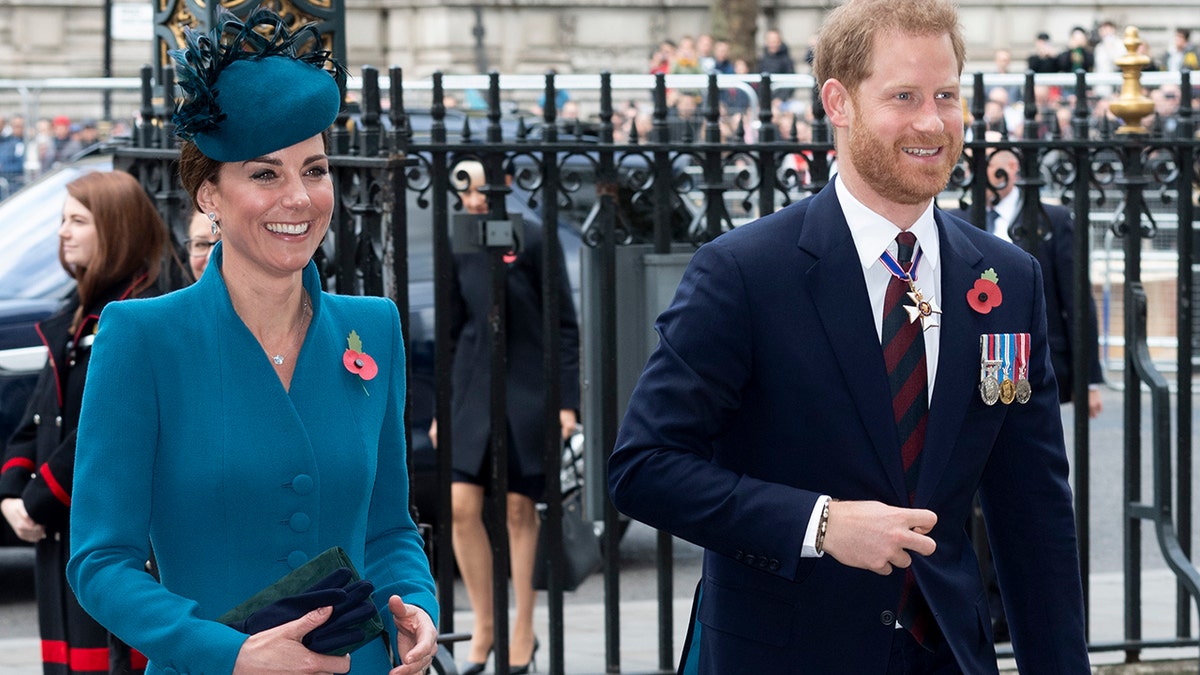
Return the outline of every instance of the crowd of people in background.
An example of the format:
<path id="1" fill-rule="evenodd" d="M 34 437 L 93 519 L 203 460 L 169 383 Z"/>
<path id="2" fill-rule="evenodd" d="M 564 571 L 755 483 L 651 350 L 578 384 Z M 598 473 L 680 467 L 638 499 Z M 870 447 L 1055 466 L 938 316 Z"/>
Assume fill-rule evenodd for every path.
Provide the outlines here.
<path id="1" fill-rule="evenodd" d="M 739 74 L 743 75 L 809 73 L 815 54 L 810 44 L 801 58 L 795 57 L 779 29 L 766 30 L 757 59 L 732 58 L 730 43 L 708 34 L 664 40 L 652 49 L 646 71 L 652 74 Z M 1116 59 L 1127 53 L 1115 22 L 1104 20 L 1091 29 L 1073 26 L 1060 46 L 1046 31 L 1035 36 L 1034 48 L 1024 60 L 1015 59 L 1011 49 L 996 49 L 993 67 L 984 72 L 1023 75 L 1027 70 L 1035 73 L 1070 73 L 1080 70 L 1091 73 L 1117 73 Z M 759 136 L 760 122 L 756 86 L 721 88 L 718 102 L 722 142 L 741 140 L 753 143 Z M 809 92 L 783 86 L 772 88 L 770 119 L 777 139 L 807 142 L 812 140 L 813 112 Z M 667 99 L 670 140 L 703 140 L 708 103 L 704 90 L 689 88 L 668 88 Z M 1012 83 L 988 87 L 985 108 L 986 128 L 1017 139 L 1025 135 L 1023 84 Z M 1072 87 L 1037 85 L 1034 93 L 1035 117 L 1039 138 L 1052 134 L 1069 137 L 1073 134 L 1070 122 L 1076 95 Z M 1200 48 L 1192 42 L 1190 29 L 1180 28 L 1173 32 L 1171 42 L 1158 51 L 1144 39 L 1138 51 L 1150 60 L 1144 72 L 1200 70 Z M 616 109 L 613 120 L 615 141 L 648 140 L 653 126 L 653 102 L 649 97 L 632 98 Z M 1164 84 L 1146 88 L 1145 92 L 1155 103 L 1155 113 L 1145 121 L 1148 127 L 1157 123 L 1156 133 L 1175 134 L 1179 104 L 1179 85 Z M 1099 134 L 1106 117 L 1111 131 L 1118 120 L 1109 113 L 1109 104 L 1120 88 L 1100 83 L 1088 89 L 1091 131 Z M 588 120 L 573 100 L 569 124 Z M 972 122 L 970 102 L 964 104 L 964 121 Z M 972 93 L 964 88 L 964 99 Z"/>
<path id="2" fill-rule="evenodd" d="M 778 29 L 769 29 L 765 34 L 761 52 L 754 61 L 732 57 L 730 42 L 705 33 L 698 36 L 684 35 L 677 40 L 667 39 L 656 46 L 650 55 L 648 72 L 652 74 L 716 74 L 720 75 L 789 74 L 799 72 L 789 47 Z M 756 115 L 757 91 L 754 87 L 727 87 L 720 90 L 718 102 L 722 141 L 735 140 L 740 126 L 743 140 L 754 140 L 755 121 L 750 115 Z M 702 140 L 706 92 L 699 89 L 688 88 L 667 90 L 668 122 L 672 140 Z M 614 120 L 617 140 L 627 140 L 633 136 L 635 126 L 637 139 L 647 139 L 652 125 L 652 108 L 631 99 Z M 803 115 L 809 108 L 805 103 L 794 98 L 795 90 L 788 87 L 772 88 L 771 96 L 773 120 L 777 127 L 788 127 L 789 132 L 798 113 L 803 126 Z M 804 58 L 806 65 L 811 65 L 812 53 L 811 48 Z"/>
<path id="3" fill-rule="evenodd" d="M 129 127 L 124 121 L 102 124 L 94 119 L 73 120 L 65 115 L 39 118 L 31 127 L 22 114 L 6 116 L 0 111 L 0 199 L 4 198 L 46 171 L 69 160 L 86 149 L 101 142 L 106 137 L 128 135 Z M 101 126 L 108 130 L 102 134 Z"/>
<path id="4" fill-rule="evenodd" d="M 1127 52 L 1114 22 L 1104 20 L 1093 32 L 1078 26 L 1071 29 L 1065 48 L 1057 50 L 1048 33 L 1038 33 L 1033 51 L 1026 58 L 1026 69 L 1035 73 L 1071 73 L 1081 70 L 1090 73 L 1120 73 L 1116 60 Z M 1052 135 L 1069 138 L 1077 134 L 1071 122 L 1078 95 L 1072 86 L 1038 84 L 1034 88 L 1034 128 L 1039 139 Z M 1009 84 L 987 88 L 983 117 L 986 129 L 1013 138 L 1024 138 L 1028 132 L 1022 86 Z M 1142 72 L 1180 72 L 1200 69 L 1197 46 L 1192 43 L 1190 30 L 1181 28 L 1174 31 L 1171 44 L 1157 55 L 1145 40 L 1138 46 L 1138 53 L 1148 61 Z M 1177 134 L 1181 94 L 1179 84 L 1163 83 L 1142 89 L 1154 104 L 1154 112 L 1141 122 L 1154 133 L 1169 137 Z M 1089 135 L 1114 130 L 1119 120 L 1110 112 L 1110 104 L 1120 92 L 1118 87 L 1106 83 L 1090 86 L 1086 92 Z M 1012 67 L 1013 57 L 1009 50 L 999 48 L 994 55 L 995 73 L 1025 72 Z"/>
<path id="5" fill-rule="evenodd" d="M 106 138 L 129 135 L 126 121 L 102 122 L 92 119 L 74 120 L 64 115 L 40 118 L 31 126 L 21 114 L 6 116 L 0 110 L 0 200 L 40 174 Z M 651 50 L 646 71 L 651 74 L 742 75 L 807 73 L 815 55 L 810 44 L 797 59 L 779 29 L 766 30 L 760 50 L 753 59 L 733 57 L 730 42 L 706 33 L 663 40 Z M 1074 25 L 1060 46 L 1047 31 L 1036 34 L 1032 51 L 1022 60 L 1006 48 L 996 49 L 988 74 L 1071 73 L 1081 69 L 1090 73 L 1117 73 L 1116 60 L 1126 52 L 1117 24 L 1105 19 L 1090 29 Z M 760 137 L 761 122 L 756 84 L 721 88 L 718 101 L 721 142 L 739 141 L 754 142 Z M 772 89 L 770 118 L 775 139 L 811 142 L 813 114 L 809 92 L 783 86 Z M 703 88 L 668 88 L 667 94 L 669 140 L 703 141 L 708 102 Z M 986 128 L 1011 138 L 1023 138 L 1026 130 L 1023 84 L 988 85 L 984 110 Z M 1070 121 L 1077 95 L 1070 86 L 1038 85 L 1034 91 L 1035 119 L 1038 137 L 1075 135 Z M 1138 52 L 1150 60 L 1143 72 L 1200 70 L 1200 48 L 1193 42 L 1190 28 L 1177 28 L 1168 43 L 1158 50 L 1144 40 Z M 652 140 L 654 104 L 651 96 L 632 97 L 615 107 L 613 119 L 615 143 Z M 1166 137 L 1176 134 L 1180 101 L 1179 85 L 1168 83 L 1146 88 L 1144 92 L 1154 103 L 1154 112 L 1144 123 Z M 584 130 L 598 122 L 598 112 L 561 87 L 556 92 L 556 121 L 568 130 Z M 1099 83 L 1087 90 L 1090 133 L 1100 133 L 1106 119 L 1110 131 L 1119 122 L 1108 110 L 1120 87 Z M 484 109 L 487 104 L 479 91 L 448 93 L 443 101 L 447 108 Z M 543 116 L 545 100 L 540 97 L 524 111 L 533 116 Z M 972 123 L 971 102 L 964 103 L 964 120 Z"/>

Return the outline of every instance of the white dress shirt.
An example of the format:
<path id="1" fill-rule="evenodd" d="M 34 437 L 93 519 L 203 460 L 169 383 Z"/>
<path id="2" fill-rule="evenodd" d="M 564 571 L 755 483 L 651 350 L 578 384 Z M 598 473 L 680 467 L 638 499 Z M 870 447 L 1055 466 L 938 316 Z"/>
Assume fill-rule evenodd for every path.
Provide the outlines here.
<path id="1" fill-rule="evenodd" d="M 1013 189 L 995 205 L 989 208 L 996 210 L 997 216 L 994 228 L 993 234 L 1005 241 L 1012 242 L 1009 230 L 1016 218 L 1019 205 L 1019 189 Z"/>

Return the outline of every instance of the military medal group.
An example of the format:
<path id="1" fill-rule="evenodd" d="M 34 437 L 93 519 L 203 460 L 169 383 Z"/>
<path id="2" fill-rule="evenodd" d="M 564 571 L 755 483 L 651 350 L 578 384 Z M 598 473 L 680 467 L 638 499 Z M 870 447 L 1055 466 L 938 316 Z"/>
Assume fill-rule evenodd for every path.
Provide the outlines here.
<path id="1" fill-rule="evenodd" d="M 1030 348 L 1030 337 L 1028 333 L 1008 334 L 985 334 L 980 336 L 981 354 L 981 381 L 979 387 L 982 400 L 986 405 L 994 405 L 998 401 L 1007 405 L 1015 402 L 1023 404 L 1030 400 L 1031 389 L 1028 377 L 1028 367 Z"/>
<path id="2" fill-rule="evenodd" d="M 980 335 L 981 365 L 979 390 L 983 402 L 990 406 L 998 402 L 1008 405 L 1014 402 L 1025 405 L 1031 398 L 1031 388 L 1028 378 L 1030 350 L 1030 333 L 1000 333 Z M 885 251 L 879 259 L 893 275 L 908 285 L 912 306 L 905 306 L 911 323 L 920 318 L 923 331 L 939 326 L 937 316 L 942 312 L 933 299 L 926 299 L 916 284 L 916 272 L 922 253 L 918 245 L 909 273 L 905 272 L 890 253 Z M 1001 296 L 994 270 L 988 269 L 967 299 L 973 308 L 982 313 L 988 313 L 994 307 L 999 305 Z M 992 292 L 990 300 L 986 291 Z"/>

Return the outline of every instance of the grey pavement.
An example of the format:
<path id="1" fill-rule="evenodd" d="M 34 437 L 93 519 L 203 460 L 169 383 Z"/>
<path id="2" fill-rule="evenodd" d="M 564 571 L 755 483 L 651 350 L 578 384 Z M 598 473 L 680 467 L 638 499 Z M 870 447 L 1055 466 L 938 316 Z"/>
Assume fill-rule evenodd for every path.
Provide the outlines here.
<path id="1" fill-rule="evenodd" d="M 580 590 L 565 597 L 564 658 L 566 672 L 579 675 L 605 674 L 604 605 L 596 597 L 603 584 L 602 576 L 597 575 L 586 582 Z M 653 599 L 622 600 L 620 615 L 620 673 L 646 673 L 658 669 L 657 606 Z M 1123 625 L 1123 579 L 1120 573 L 1099 573 L 1091 577 L 1091 641 L 1096 643 L 1121 640 Z M 1174 587 L 1172 575 L 1163 568 L 1143 573 L 1143 638 L 1148 639 L 1169 639 L 1174 631 Z M 1122 652 L 1093 652 L 1092 661 L 1097 673 L 1150 674 L 1197 672 L 1197 648 L 1152 649 L 1143 652 L 1144 667 L 1114 667 L 1124 661 Z M 31 628 L 28 635 L 17 637 L 0 637 L 0 675 L 37 675 L 41 674 L 36 628 Z M 674 636 L 676 653 L 683 639 L 690 608 L 690 594 L 676 593 L 674 603 Z M 544 642 L 549 633 L 544 595 L 535 616 L 535 625 Z M 682 566 L 692 576 L 676 578 L 676 589 L 689 588 L 695 578 L 695 566 L 689 558 Z M 455 613 L 456 626 L 470 627 L 470 612 L 459 608 Z M 548 670 L 548 647 L 544 643 L 538 659 L 539 673 Z M 1016 673 L 1013 661 L 1002 659 L 1000 663 L 1006 673 Z M 1196 633 L 1197 620 L 1193 611 L 1192 632 Z"/>

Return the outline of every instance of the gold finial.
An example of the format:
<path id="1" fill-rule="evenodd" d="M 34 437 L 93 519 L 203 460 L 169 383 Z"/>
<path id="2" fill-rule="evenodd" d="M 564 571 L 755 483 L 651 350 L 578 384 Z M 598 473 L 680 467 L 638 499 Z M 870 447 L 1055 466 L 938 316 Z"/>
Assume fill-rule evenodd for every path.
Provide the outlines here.
<path id="1" fill-rule="evenodd" d="M 1150 57 L 1138 53 L 1138 49 L 1142 42 L 1137 28 L 1133 26 L 1126 27 L 1123 43 L 1128 53 L 1115 60 L 1115 64 L 1120 68 L 1123 74 L 1122 88 L 1119 98 L 1111 103 L 1110 110 L 1126 123 L 1117 130 L 1117 134 L 1144 134 L 1148 131 L 1140 122 L 1154 110 L 1154 104 L 1150 99 L 1143 95 L 1140 80 L 1141 71 L 1150 64 Z"/>

